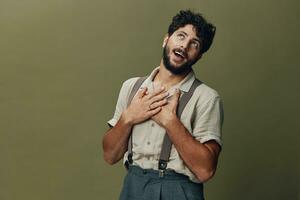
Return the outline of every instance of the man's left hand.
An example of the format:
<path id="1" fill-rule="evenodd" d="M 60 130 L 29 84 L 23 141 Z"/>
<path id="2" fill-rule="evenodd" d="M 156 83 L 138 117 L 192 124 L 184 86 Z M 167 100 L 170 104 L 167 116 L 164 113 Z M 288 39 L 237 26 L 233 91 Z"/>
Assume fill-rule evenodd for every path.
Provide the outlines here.
<path id="1" fill-rule="evenodd" d="M 162 107 L 161 111 L 159 112 L 151 118 L 153 120 L 160 125 L 160 126 L 165 127 L 168 123 L 169 122 L 176 117 L 177 117 L 176 112 L 180 95 L 180 90 L 178 89 L 176 89 L 175 93 L 170 97 L 168 99 L 168 103 Z"/>

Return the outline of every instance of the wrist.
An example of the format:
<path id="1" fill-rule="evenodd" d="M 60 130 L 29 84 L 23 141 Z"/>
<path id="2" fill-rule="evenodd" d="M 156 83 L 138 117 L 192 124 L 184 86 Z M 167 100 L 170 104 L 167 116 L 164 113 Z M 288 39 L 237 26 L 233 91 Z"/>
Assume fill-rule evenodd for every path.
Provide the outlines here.
<path id="1" fill-rule="evenodd" d="M 130 114 L 127 109 L 121 114 L 121 117 L 122 121 L 125 125 L 132 126 L 134 125 L 134 122 Z"/>
<path id="2" fill-rule="evenodd" d="M 178 122 L 176 121 L 179 120 L 176 114 L 171 114 L 170 117 L 166 118 L 163 123 L 163 126 L 166 130 L 171 128 L 174 127 L 174 123 Z"/>

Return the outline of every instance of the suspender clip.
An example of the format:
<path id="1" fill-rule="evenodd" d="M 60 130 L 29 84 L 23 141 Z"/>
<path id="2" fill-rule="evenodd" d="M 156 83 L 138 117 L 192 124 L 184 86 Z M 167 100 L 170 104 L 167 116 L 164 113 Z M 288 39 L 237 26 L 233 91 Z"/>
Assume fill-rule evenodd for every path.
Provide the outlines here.
<path id="1" fill-rule="evenodd" d="M 161 170 L 160 168 L 159 173 L 159 177 L 162 178 L 164 177 L 165 170 Z"/>
<path id="2" fill-rule="evenodd" d="M 129 164 L 132 164 L 133 162 L 132 156 L 133 157 L 132 153 L 128 153 L 128 160 Z"/>
<path id="3" fill-rule="evenodd" d="M 163 160 L 160 159 L 158 165 L 159 176 L 160 178 L 164 177 L 165 172 L 167 165 L 167 161 Z"/>

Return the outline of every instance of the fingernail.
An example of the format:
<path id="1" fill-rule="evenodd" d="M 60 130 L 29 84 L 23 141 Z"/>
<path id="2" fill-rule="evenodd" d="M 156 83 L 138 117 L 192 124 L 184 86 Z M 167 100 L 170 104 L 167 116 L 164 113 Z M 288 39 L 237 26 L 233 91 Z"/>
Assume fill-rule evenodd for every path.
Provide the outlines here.
<path id="1" fill-rule="evenodd" d="M 163 85 L 161 88 L 161 90 L 164 90 L 165 89 Z"/>

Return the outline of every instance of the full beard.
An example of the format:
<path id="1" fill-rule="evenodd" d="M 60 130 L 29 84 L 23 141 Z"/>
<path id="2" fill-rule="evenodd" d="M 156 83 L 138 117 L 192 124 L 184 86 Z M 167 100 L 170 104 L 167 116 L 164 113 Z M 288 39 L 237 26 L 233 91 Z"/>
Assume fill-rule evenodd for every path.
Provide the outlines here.
<path id="1" fill-rule="evenodd" d="M 185 73 L 190 71 L 193 65 L 197 62 L 197 59 L 191 60 L 188 61 L 184 63 L 180 66 L 176 67 L 175 66 L 171 64 L 170 60 L 170 56 L 168 56 L 168 54 L 170 51 L 170 50 L 166 45 L 163 50 L 163 63 L 167 70 L 171 72 L 172 74 L 176 75 L 185 74 Z"/>

